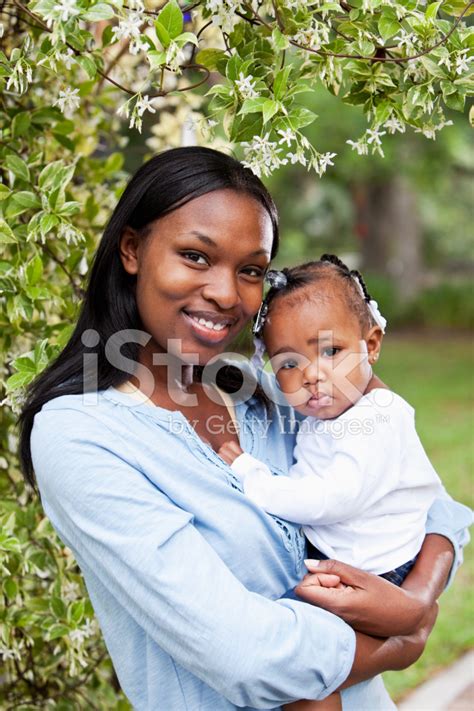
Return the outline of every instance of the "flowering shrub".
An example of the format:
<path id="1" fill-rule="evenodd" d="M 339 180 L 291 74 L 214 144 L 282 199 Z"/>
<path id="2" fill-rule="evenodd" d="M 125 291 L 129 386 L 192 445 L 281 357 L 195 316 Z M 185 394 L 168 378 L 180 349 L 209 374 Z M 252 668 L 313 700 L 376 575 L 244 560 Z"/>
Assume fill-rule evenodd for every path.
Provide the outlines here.
<path id="1" fill-rule="evenodd" d="M 78 570 L 68 550 L 57 540 L 36 499 L 22 483 L 16 456 L 15 422 L 24 389 L 66 343 L 82 294 L 84 276 L 101 232 L 126 180 L 121 152 L 128 140 L 123 124 L 141 132 L 145 117 L 151 134 L 146 143 L 152 151 L 189 142 L 226 147 L 235 146 L 250 169 L 265 177 L 284 163 L 298 163 L 322 176 L 337 158 L 326 146 L 313 146 L 303 132 L 318 117 L 298 100 L 318 83 L 347 103 L 362 106 L 368 121 L 364 135 L 348 137 L 348 147 L 361 155 L 383 152 L 383 135 L 413 129 L 432 139 L 446 124 L 445 107 L 461 111 L 473 85 L 472 61 L 474 33 L 465 20 L 474 10 L 474 2 L 436 2 L 377 0 L 328 1 L 278 0 L 272 1 L 203 0 L 187 4 L 155 0 L 8 0 L 0 5 L 0 220 L 2 311 L 0 336 L 4 397 L 0 433 L 3 453 L 0 459 L 0 566 L 2 571 L 0 625 L 0 706 L 7 708 L 127 708 L 119 693 Z"/>

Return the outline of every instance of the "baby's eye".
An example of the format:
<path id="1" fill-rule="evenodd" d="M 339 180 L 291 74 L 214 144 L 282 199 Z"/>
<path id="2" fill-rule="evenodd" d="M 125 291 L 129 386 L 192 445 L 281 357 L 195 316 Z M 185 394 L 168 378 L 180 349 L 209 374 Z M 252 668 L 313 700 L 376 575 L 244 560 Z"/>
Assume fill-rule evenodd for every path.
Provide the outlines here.
<path id="1" fill-rule="evenodd" d="M 199 252 L 191 251 L 185 251 L 181 253 L 184 258 L 197 264 L 204 265 L 208 264 L 207 258 Z"/>
<path id="2" fill-rule="evenodd" d="M 329 357 L 333 357 L 337 355 L 341 350 L 341 348 L 337 347 L 327 347 L 323 349 L 322 354 L 324 356 Z"/>
<path id="3" fill-rule="evenodd" d="M 292 360 L 287 360 L 282 363 L 280 367 L 280 369 L 292 369 L 297 367 L 297 363 L 295 360 L 291 359 Z"/>

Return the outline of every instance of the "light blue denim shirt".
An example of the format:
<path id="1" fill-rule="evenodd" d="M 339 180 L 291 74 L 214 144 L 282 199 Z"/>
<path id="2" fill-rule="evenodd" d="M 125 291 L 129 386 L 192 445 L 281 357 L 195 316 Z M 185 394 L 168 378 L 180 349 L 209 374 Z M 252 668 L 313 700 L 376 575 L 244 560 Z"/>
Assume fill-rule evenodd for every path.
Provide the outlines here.
<path id="1" fill-rule="evenodd" d="M 245 497 L 230 468 L 198 436 L 181 413 L 137 403 L 131 395 L 112 388 L 98 393 L 97 404 L 85 404 L 81 394 L 54 398 L 36 415 L 32 435 L 32 455 L 44 509 L 64 543 L 71 548 L 80 566 L 121 686 L 134 707 L 140 711 L 229 711 L 237 708 L 278 710 L 283 703 L 302 698 L 324 698 L 346 679 L 353 661 L 355 637 L 350 627 L 333 615 L 300 601 L 281 597 L 304 576 L 305 541 L 299 527 L 266 514 Z M 236 407 L 242 447 L 283 476 L 292 462 L 295 422 L 291 409 L 279 406 L 268 420 L 262 404 L 254 398 Z M 458 563 L 467 534 L 462 528 L 470 522 L 469 510 L 447 499 L 435 502 L 427 530 L 444 534 L 454 542 Z M 345 710 L 393 708 L 379 677 L 343 692 Z"/>

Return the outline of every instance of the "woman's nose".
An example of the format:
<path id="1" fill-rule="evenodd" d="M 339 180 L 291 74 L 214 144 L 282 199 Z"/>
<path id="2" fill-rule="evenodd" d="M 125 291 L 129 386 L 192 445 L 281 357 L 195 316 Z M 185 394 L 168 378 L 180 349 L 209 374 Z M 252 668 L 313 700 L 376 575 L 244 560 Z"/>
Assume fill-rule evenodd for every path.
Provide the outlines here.
<path id="1" fill-rule="evenodd" d="M 220 309 L 227 310 L 233 308 L 239 303 L 241 299 L 238 288 L 237 280 L 234 275 L 230 275 L 227 273 L 216 273 L 214 278 L 204 288 L 202 292 L 204 298 L 208 301 L 213 301 Z"/>

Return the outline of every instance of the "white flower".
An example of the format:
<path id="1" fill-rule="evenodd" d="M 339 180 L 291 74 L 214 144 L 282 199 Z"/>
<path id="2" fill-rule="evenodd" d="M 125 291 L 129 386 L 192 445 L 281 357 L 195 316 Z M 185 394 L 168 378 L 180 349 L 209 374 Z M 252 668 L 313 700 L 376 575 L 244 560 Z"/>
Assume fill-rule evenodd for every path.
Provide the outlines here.
<path id="1" fill-rule="evenodd" d="M 69 637 L 72 643 L 79 645 L 83 643 L 85 639 L 87 639 L 94 635 L 97 631 L 97 624 L 95 620 L 88 618 L 85 622 L 83 626 L 69 632 Z"/>
<path id="2" fill-rule="evenodd" d="M 390 134 L 394 134 L 396 132 L 405 133 L 406 128 L 404 123 L 403 123 L 395 116 L 391 116 L 382 126 L 387 129 Z"/>
<path id="3" fill-rule="evenodd" d="M 451 59 L 448 53 L 446 55 L 440 58 L 438 62 L 439 66 L 445 65 L 448 71 L 451 71 Z"/>
<path id="4" fill-rule="evenodd" d="M 81 10 L 77 6 L 76 0 L 62 0 L 54 6 L 53 9 L 60 13 L 60 18 L 63 22 L 67 22 L 71 18 L 80 14 Z"/>
<path id="5" fill-rule="evenodd" d="M 140 117 L 147 111 L 151 113 L 156 113 L 156 109 L 153 106 L 151 102 L 154 99 L 150 100 L 147 94 L 137 100 L 135 107 L 137 112 Z"/>
<path id="6" fill-rule="evenodd" d="M 472 56 L 468 58 L 466 55 L 469 50 L 466 49 L 459 52 L 456 58 L 456 74 L 460 75 L 464 72 L 469 72 L 469 63 L 473 61 L 474 59 Z"/>
<path id="7" fill-rule="evenodd" d="M 330 28 L 329 24 L 317 21 L 313 19 L 311 26 L 305 29 L 300 30 L 297 34 L 294 35 L 292 39 L 298 44 L 306 48 L 318 51 L 325 44 L 329 43 Z"/>
<path id="8" fill-rule="evenodd" d="M 416 50 L 416 44 L 418 37 L 413 33 L 409 33 L 402 29 L 399 35 L 394 37 L 394 41 L 398 42 L 400 48 L 406 47 L 406 53 L 409 54 Z"/>
<path id="9" fill-rule="evenodd" d="M 377 127 L 376 129 L 367 129 L 366 133 L 367 137 L 367 142 L 369 145 L 373 143 L 377 146 L 381 146 L 381 136 L 386 135 L 386 132 L 380 131 Z"/>
<path id="10" fill-rule="evenodd" d="M 307 164 L 307 159 L 302 150 L 297 150 L 295 153 L 291 152 L 288 153 L 287 156 L 291 163 L 292 164 L 300 163 L 301 165 L 306 166 Z"/>
<path id="11" fill-rule="evenodd" d="M 0 23 L 0 38 L 3 37 L 4 33 L 4 27 L 3 23 Z"/>
<path id="12" fill-rule="evenodd" d="M 75 110 L 80 106 L 79 89 L 72 89 L 69 87 L 64 90 L 60 90 L 58 99 L 53 103 L 53 106 L 58 106 L 64 115 L 65 114 L 69 118 Z"/>
<path id="13" fill-rule="evenodd" d="M 62 589 L 62 597 L 64 601 L 71 602 L 77 599 L 80 595 L 81 590 L 79 586 L 76 582 L 70 581 L 66 581 Z M 85 259 L 85 257 L 82 258 Z"/>
<path id="14" fill-rule="evenodd" d="M 59 238 L 64 239 L 68 245 L 76 245 L 84 241 L 84 237 L 82 233 L 77 230 L 71 223 L 61 222 L 58 228 L 58 234 Z"/>
<path id="15" fill-rule="evenodd" d="M 172 41 L 166 52 L 166 63 L 171 71 L 177 73 L 181 73 L 181 69 L 180 65 L 185 61 L 185 55 L 182 49 L 178 46 L 176 42 Z"/>
<path id="16" fill-rule="evenodd" d="M 205 5 L 206 9 L 212 14 L 212 21 L 215 25 L 220 27 L 225 32 L 230 33 L 240 18 L 235 13 L 239 11 L 243 13 L 245 9 L 242 2 L 233 0 L 206 0 Z"/>
<path id="17" fill-rule="evenodd" d="M 17 650 L 11 649 L 4 647 L 0 647 L 0 655 L 3 661 L 12 660 L 20 660 L 21 657 L 19 652 Z"/>
<path id="18" fill-rule="evenodd" d="M 313 165 L 316 171 L 320 177 L 326 172 L 328 166 L 333 166 L 334 164 L 331 160 L 338 154 L 328 152 L 324 154 L 321 154 L 314 159 Z"/>
<path id="19" fill-rule="evenodd" d="M 356 150 L 359 155 L 368 155 L 368 149 L 367 142 L 362 138 L 357 141 L 347 140 L 346 143 L 350 145 L 352 150 Z"/>
<path id="20" fill-rule="evenodd" d="M 257 98 L 259 94 L 255 89 L 256 79 L 255 81 L 252 75 L 245 76 L 243 72 L 239 72 L 239 78 L 235 82 L 241 96 L 245 99 Z"/>
<path id="21" fill-rule="evenodd" d="M 282 137 L 279 141 L 279 145 L 286 144 L 290 148 L 291 143 L 296 140 L 296 135 L 292 129 L 289 128 L 285 129 L 280 129 L 277 133 Z"/>
<path id="22" fill-rule="evenodd" d="M 255 136 L 251 142 L 244 142 L 241 144 L 244 148 L 245 154 L 245 160 L 242 162 L 244 166 L 249 168 L 259 177 L 262 175 L 269 176 L 274 170 L 288 162 L 286 158 L 281 158 L 282 149 L 278 147 L 277 143 L 269 140 L 269 132 L 263 138 L 260 136 Z"/>
<path id="23" fill-rule="evenodd" d="M 113 40 L 128 39 L 138 39 L 141 33 L 141 26 L 143 23 L 143 16 L 136 12 L 130 12 L 125 19 L 120 20 L 118 26 L 113 28 Z"/>

